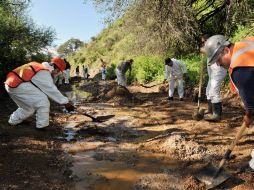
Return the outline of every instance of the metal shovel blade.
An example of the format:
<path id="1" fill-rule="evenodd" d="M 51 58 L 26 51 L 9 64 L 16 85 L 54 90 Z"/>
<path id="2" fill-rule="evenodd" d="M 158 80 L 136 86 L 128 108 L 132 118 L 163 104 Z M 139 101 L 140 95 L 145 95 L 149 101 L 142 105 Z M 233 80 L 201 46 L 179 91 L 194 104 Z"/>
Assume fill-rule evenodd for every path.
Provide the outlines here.
<path id="1" fill-rule="evenodd" d="M 215 167 L 210 164 L 208 164 L 208 165 L 200 169 L 195 176 L 200 181 L 206 184 L 206 190 L 212 189 L 213 188 L 221 184 L 231 177 L 231 175 L 222 169 L 216 177 L 214 177 L 215 174 L 218 170 L 219 169 Z"/>
<path id="2" fill-rule="evenodd" d="M 116 115 L 112 115 L 98 116 L 96 117 L 86 113 L 84 113 L 82 114 L 92 119 L 93 122 L 103 122 L 109 119 L 114 117 Z"/>
<path id="3" fill-rule="evenodd" d="M 194 112 L 192 114 L 192 118 L 197 121 L 199 121 L 203 119 L 204 117 L 204 111 L 206 110 L 202 109 L 196 109 L 198 110 L 194 110 Z"/>
<path id="4" fill-rule="evenodd" d="M 100 122 L 102 122 L 110 119 L 114 117 L 116 115 L 106 115 L 104 116 L 99 116 L 95 117 L 96 120 Z"/>

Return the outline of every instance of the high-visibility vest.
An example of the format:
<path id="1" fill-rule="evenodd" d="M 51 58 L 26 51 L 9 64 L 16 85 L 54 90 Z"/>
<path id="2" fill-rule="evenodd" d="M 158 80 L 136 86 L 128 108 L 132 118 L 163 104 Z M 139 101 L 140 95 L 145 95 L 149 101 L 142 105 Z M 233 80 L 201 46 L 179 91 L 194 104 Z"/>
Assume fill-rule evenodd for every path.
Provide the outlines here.
<path id="1" fill-rule="evenodd" d="M 229 69 L 228 68 L 229 75 L 231 79 L 231 88 L 233 92 L 238 93 L 238 90 L 231 77 L 232 74 L 235 68 L 240 67 L 254 67 L 254 36 L 249 36 L 251 37 L 247 37 L 241 41 L 234 44 L 234 46 L 231 59 L 231 63 Z"/>
<path id="2" fill-rule="evenodd" d="M 18 87 L 21 83 L 25 82 L 29 82 L 33 77 L 35 74 L 41 70 L 47 70 L 42 64 L 35 62 L 31 62 L 27 64 L 25 64 L 13 70 L 8 74 L 5 82 L 9 87 L 14 88 Z"/>

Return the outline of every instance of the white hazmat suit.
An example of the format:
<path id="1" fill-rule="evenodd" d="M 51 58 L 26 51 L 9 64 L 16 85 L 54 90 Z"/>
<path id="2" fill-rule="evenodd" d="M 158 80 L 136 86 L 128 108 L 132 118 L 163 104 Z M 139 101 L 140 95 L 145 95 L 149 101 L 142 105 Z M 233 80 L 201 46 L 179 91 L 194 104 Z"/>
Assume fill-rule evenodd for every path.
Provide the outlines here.
<path id="1" fill-rule="evenodd" d="M 69 84 L 70 73 L 70 69 L 67 69 L 63 71 L 65 82 L 65 84 Z"/>
<path id="2" fill-rule="evenodd" d="M 31 80 L 33 82 L 22 82 L 19 86 L 15 88 L 11 88 L 6 84 L 5 87 L 10 96 L 13 100 L 18 106 L 18 109 L 12 113 L 8 122 L 12 125 L 16 125 L 20 123 L 29 117 L 36 113 L 36 128 L 43 128 L 49 126 L 49 119 L 50 103 L 48 97 L 56 102 L 60 104 L 66 104 L 69 102 L 67 97 L 63 96 L 59 90 L 58 90 L 53 81 L 50 71 L 46 70 L 41 70 L 35 74 Z M 45 66 L 49 69 L 50 67 L 49 65 Z M 52 67 L 51 71 L 54 69 Z"/>
<path id="3" fill-rule="evenodd" d="M 53 80 L 56 85 L 62 85 L 63 83 L 64 77 L 64 73 L 60 72 L 58 75 L 54 76 Z"/>
<path id="4" fill-rule="evenodd" d="M 179 60 L 173 58 L 171 59 L 173 63 L 172 67 L 167 65 L 165 65 L 165 80 L 166 78 L 169 82 L 169 97 L 173 97 L 175 85 L 176 86 L 178 87 L 178 94 L 180 98 L 183 98 L 184 96 L 184 87 L 183 74 L 187 73 L 186 65 L 180 62 Z"/>
<path id="5" fill-rule="evenodd" d="M 89 77 L 89 67 L 86 65 L 84 65 L 83 70 L 83 75 L 84 79 L 88 79 Z"/>
<path id="6" fill-rule="evenodd" d="M 222 83 L 227 73 L 227 70 L 222 67 L 217 65 L 218 64 L 213 64 L 210 66 L 207 65 L 207 69 L 209 78 L 208 83 L 206 88 L 206 92 L 207 100 L 211 100 L 211 103 L 217 103 L 221 102 L 220 90 L 221 86 Z"/>
<path id="7" fill-rule="evenodd" d="M 106 67 L 101 67 L 102 80 L 106 80 Z"/>
<path id="8" fill-rule="evenodd" d="M 116 72 L 118 86 L 119 85 L 126 87 L 127 85 L 127 83 L 125 74 L 129 69 L 131 73 L 131 63 L 128 61 L 124 61 L 120 63 L 116 68 L 115 72 Z"/>

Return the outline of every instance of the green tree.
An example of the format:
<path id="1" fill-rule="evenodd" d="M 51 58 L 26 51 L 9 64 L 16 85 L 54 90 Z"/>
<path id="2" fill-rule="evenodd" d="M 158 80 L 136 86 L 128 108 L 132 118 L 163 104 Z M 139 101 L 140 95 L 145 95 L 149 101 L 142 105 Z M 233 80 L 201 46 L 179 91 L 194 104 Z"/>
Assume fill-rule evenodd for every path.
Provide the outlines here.
<path id="1" fill-rule="evenodd" d="M 242 25 L 247 25 L 253 22 L 254 5 L 253 0 L 176 0 L 172 1 L 164 0 L 149 1 L 145 0 L 94 0 L 95 5 L 99 11 L 108 13 L 105 19 L 107 21 L 114 21 L 120 18 L 124 18 L 126 25 L 125 29 L 135 33 L 135 37 L 133 45 L 137 48 L 131 48 L 135 51 L 139 50 L 139 53 L 163 53 L 179 55 L 194 52 L 200 40 L 200 35 L 204 33 L 217 34 L 225 34 L 229 36 L 233 34 L 237 29 L 239 24 Z"/>
<path id="2" fill-rule="evenodd" d="M 81 41 L 81 40 L 73 38 L 72 38 L 68 40 L 64 43 L 58 47 L 57 51 L 59 54 L 63 54 L 63 55 L 67 56 L 79 50 L 80 50 L 80 48 L 84 46 L 84 42 Z"/>
<path id="3" fill-rule="evenodd" d="M 5 79 L 5 75 L 12 69 L 31 60 L 33 56 L 33 60 L 37 60 L 37 55 L 41 57 L 43 49 L 51 44 L 55 38 L 55 33 L 52 28 L 38 27 L 35 24 L 32 20 L 27 14 L 27 9 L 29 6 L 30 0 L 1 0 L 0 3 L 0 54 L 0 81 L 3 81 Z"/>

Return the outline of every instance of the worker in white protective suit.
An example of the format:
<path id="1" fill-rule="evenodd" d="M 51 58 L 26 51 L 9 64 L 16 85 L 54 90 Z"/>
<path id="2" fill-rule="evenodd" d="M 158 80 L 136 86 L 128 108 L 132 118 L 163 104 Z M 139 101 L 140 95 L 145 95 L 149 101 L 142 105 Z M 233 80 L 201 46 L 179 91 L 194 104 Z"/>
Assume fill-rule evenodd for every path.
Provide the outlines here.
<path id="1" fill-rule="evenodd" d="M 168 98 L 169 100 L 173 100 L 173 96 L 175 87 L 176 85 L 178 88 L 178 94 L 181 102 L 182 100 L 183 102 L 184 92 L 184 80 L 185 76 L 187 73 L 186 65 L 179 61 L 179 60 L 172 58 L 166 58 L 165 61 L 165 79 L 164 81 L 168 80 L 169 82 L 169 89 Z"/>
<path id="2" fill-rule="evenodd" d="M 87 80 L 88 79 L 90 75 L 89 74 L 89 69 L 88 65 L 84 64 L 86 65 L 83 65 L 83 76 L 84 80 Z"/>
<path id="3" fill-rule="evenodd" d="M 64 60 L 66 63 L 66 67 L 64 71 L 63 72 L 64 76 L 65 84 L 69 84 L 70 72 L 71 67 L 69 62 L 65 59 Z"/>
<path id="4" fill-rule="evenodd" d="M 213 122 L 217 122 L 221 120 L 222 111 L 221 96 L 220 92 L 221 88 L 221 85 L 224 80 L 227 73 L 227 70 L 220 66 L 216 64 L 208 65 L 207 63 L 207 70 L 209 78 L 208 83 L 206 89 L 206 93 L 208 105 L 208 109 L 204 113 L 207 114 L 204 118 L 205 120 Z M 207 35 L 203 35 L 201 39 L 203 45 L 210 36 L 206 34 Z M 205 51 L 201 48 L 201 53 Z"/>
<path id="5" fill-rule="evenodd" d="M 124 61 L 119 64 L 116 68 L 115 73 L 116 71 L 117 81 L 118 85 L 126 87 L 127 86 L 126 77 L 125 75 L 128 70 L 130 70 L 129 75 L 131 75 L 132 65 L 134 61 L 133 59 L 129 59 L 131 60 Z"/>
<path id="6" fill-rule="evenodd" d="M 55 85 L 51 76 L 55 76 L 65 69 L 66 65 L 63 59 L 57 58 L 53 58 L 50 63 L 45 62 L 42 64 L 35 62 L 31 62 L 27 64 L 21 66 L 15 69 L 8 74 L 5 83 L 5 87 L 8 93 L 14 102 L 18 105 L 18 109 L 12 113 L 8 121 L 10 125 L 16 125 L 22 122 L 35 113 L 36 113 L 36 128 L 41 129 L 47 127 L 49 124 L 49 119 L 50 103 L 48 97 L 58 103 L 65 106 L 66 110 L 70 111 L 74 111 L 74 106 L 70 104 L 68 98 L 62 95 Z"/>
<path id="7" fill-rule="evenodd" d="M 107 69 L 106 66 L 107 64 L 106 63 L 103 59 L 100 59 L 102 63 L 101 68 L 101 72 L 102 80 L 104 80 L 105 82 L 106 78 Z"/>
<path id="8" fill-rule="evenodd" d="M 54 84 L 58 86 L 61 86 L 63 84 L 64 76 L 64 72 L 63 74 L 64 71 L 60 73 L 53 77 Z M 45 64 L 45 62 L 42 63 Z"/>

